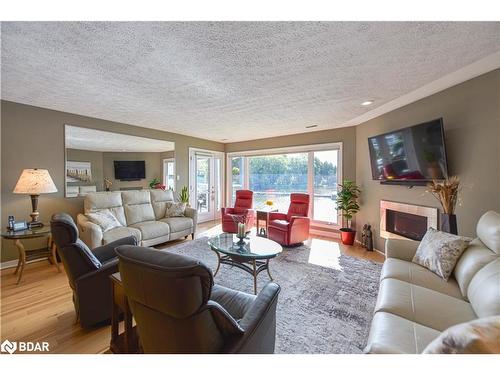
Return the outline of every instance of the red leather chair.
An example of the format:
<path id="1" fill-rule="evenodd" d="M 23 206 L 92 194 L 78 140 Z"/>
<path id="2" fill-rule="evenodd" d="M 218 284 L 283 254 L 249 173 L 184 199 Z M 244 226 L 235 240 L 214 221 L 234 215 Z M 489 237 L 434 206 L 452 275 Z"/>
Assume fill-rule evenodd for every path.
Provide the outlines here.
<path id="1" fill-rule="evenodd" d="M 253 192 L 249 190 L 237 190 L 236 193 L 236 199 L 234 208 L 222 208 L 222 231 L 229 233 L 237 233 L 237 223 L 242 221 L 236 219 L 235 216 L 239 217 L 243 216 L 248 228 L 252 227 L 254 223 L 255 213 L 252 209 L 253 203 Z"/>
<path id="2" fill-rule="evenodd" d="M 269 213 L 268 234 L 268 238 L 281 244 L 281 245 L 288 246 L 300 243 L 308 239 L 309 235 L 310 219 L 308 216 L 310 199 L 308 194 L 303 194 L 295 193 L 290 195 L 291 201 L 287 214 L 281 213 Z"/>

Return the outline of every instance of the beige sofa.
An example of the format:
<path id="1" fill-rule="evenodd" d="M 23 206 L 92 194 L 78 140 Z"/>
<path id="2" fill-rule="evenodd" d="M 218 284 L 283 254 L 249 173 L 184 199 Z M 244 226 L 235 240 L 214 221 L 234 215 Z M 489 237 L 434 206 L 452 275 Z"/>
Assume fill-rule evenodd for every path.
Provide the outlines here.
<path id="1" fill-rule="evenodd" d="M 365 353 L 421 353 L 429 343 L 443 331 L 451 326 L 479 318 L 500 315 L 500 214 L 490 211 L 481 217 L 477 225 L 477 236 L 459 259 L 453 273 L 452 278 L 447 282 L 425 268 L 411 262 L 419 243 L 414 241 L 390 240 L 386 242 L 386 260 L 382 269 L 380 289 Z"/>
<path id="2" fill-rule="evenodd" d="M 141 246 L 151 246 L 192 235 L 194 239 L 197 222 L 197 211 L 191 208 L 186 208 L 185 217 L 171 217 L 165 218 L 167 204 L 174 202 L 173 192 L 160 190 L 141 190 L 135 191 L 101 192 L 87 194 L 84 200 L 84 212 L 86 213 L 109 209 L 123 226 L 103 232 L 100 226 L 92 222 L 83 214 L 78 214 L 77 223 L 80 233 L 80 238 L 92 249 L 124 237 L 132 235 L 136 237 Z"/>

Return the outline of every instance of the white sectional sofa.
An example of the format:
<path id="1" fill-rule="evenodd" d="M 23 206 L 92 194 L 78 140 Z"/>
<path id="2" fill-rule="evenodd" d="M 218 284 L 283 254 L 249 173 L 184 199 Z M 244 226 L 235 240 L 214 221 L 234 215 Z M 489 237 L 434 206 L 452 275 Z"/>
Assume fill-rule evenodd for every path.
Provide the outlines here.
<path id="1" fill-rule="evenodd" d="M 100 192 L 86 194 L 84 201 L 84 209 L 85 213 L 108 209 L 113 213 L 122 226 L 103 232 L 100 226 L 92 222 L 83 214 L 78 214 L 77 223 L 80 233 L 80 237 L 91 249 L 130 235 L 135 236 L 141 246 L 151 246 L 192 235 L 194 239 L 197 222 L 197 211 L 191 208 L 186 208 L 185 217 L 165 217 L 167 204 L 174 202 L 173 192 L 160 190 L 142 190 L 136 191 Z"/>
<path id="2" fill-rule="evenodd" d="M 454 325 L 489 316 L 500 316 L 500 213 L 489 211 L 481 217 L 477 225 L 477 238 L 473 240 L 457 262 L 453 275 L 447 282 L 425 268 L 411 262 L 419 243 L 414 241 L 390 240 L 386 242 L 386 260 L 382 269 L 380 289 L 365 353 L 421 353 L 430 342 L 440 335 L 442 331 Z"/>

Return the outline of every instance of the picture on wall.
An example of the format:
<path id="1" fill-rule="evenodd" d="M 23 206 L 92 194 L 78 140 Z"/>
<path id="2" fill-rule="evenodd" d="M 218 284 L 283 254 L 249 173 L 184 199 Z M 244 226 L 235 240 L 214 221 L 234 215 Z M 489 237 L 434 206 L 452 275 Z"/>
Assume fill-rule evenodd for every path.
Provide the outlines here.
<path id="1" fill-rule="evenodd" d="M 66 161 L 66 176 L 67 182 L 85 182 L 87 183 L 92 181 L 91 166 L 91 162 L 71 161 Z"/>

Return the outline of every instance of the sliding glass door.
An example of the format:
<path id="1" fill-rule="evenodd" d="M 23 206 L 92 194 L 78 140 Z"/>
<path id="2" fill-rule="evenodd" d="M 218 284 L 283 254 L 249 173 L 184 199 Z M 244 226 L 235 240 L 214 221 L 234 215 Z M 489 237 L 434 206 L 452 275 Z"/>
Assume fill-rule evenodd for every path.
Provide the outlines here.
<path id="1" fill-rule="evenodd" d="M 286 212 L 290 202 L 290 193 L 299 192 L 308 193 L 311 197 L 310 215 L 317 224 L 324 224 L 337 225 L 339 221 L 335 203 L 337 195 L 338 182 L 341 177 L 341 144 L 330 144 L 299 147 L 293 147 L 286 149 L 241 153 L 228 155 L 228 190 L 228 199 L 233 205 L 236 190 L 247 189 L 254 191 L 254 209 L 263 208 L 270 199 L 276 208 L 281 212 Z"/>

